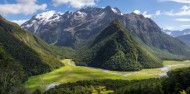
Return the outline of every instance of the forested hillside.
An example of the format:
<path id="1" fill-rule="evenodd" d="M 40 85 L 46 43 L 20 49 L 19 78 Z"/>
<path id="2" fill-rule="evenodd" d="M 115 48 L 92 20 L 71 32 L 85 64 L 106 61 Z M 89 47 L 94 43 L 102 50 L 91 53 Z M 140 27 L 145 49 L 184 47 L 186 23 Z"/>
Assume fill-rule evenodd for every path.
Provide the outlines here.
<path id="1" fill-rule="evenodd" d="M 12 58 L 9 54 L 5 52 L 1 44 L 0 45 L 0 94 L 14 94 L 12 93 L 16 94 L 19 93 L 17 94 L 24 92 L 24 91 L 21 86 L 21 83 L 27 79 L 27 75 L 24 71 L 23 68 L 19 62 L 15 61 L 16 60 Z"/>
<path id="2" fill-rule="evenodd" d="M 62 62 L 61 64 L 55 57 L 51 55 L 51 53 L 47 51 L 45 47 L 47 44 L 44 43 L 46 42 L 40 42 L 41 40 L 34 35 L 33 35 L 29 32 L 26 31 L 22 29 L 16 24 L 9 22 L 2 18 L 0 20 L 0 42 L 7 53 L 8 53 L 17 61 L 23 66 L 23 68 L 28 75 L 35 75 L 44 73 L 52 70 L 61 66 L 62 66 Z"/>
<path id="3" fill-rule="evenodd" d="M 87 49 L 86 49 L 79 51 L 77 56 L 75 60 L 78 65 L 83 65 L 88 66 L 101 68 L 110 70 L 125 71 L 129 71 L 140 70 L 143 68 L 153 68 L 162 67 L 162 61 L 147 50 L 139 45 L 139 43 L 135 41 L 134 37 L 127 31 L 119 21 L 113 21 L 106 29 L 102 31 L 102 33 L 98 36 L 97 37 L 91 46 Z"/>
<path id="4" fill-rule="evenodd" d="M 0 80 L 1 94 L 6 94 L 2 92 L 13 92 L 14 90 L 15 94 L 18 89 L 17 89 L 22 82 L 26 81 L 29 76 L 41 74 L 48 72 L 52 70 L 60 67 L 64 65 L 55 57 L 57 53 L 51 53 L 53 52 L 52 47 L 47 44 L 43 41 L 31 33 L 20 28 L 17 24 L 10 22 L 6 20 L 2 17 L 0 17 L 0 65 L 1 69 L 0 74 L 1 79 Z M 58 49 L 56 48 L 54 48 L 54 49 Z"/>

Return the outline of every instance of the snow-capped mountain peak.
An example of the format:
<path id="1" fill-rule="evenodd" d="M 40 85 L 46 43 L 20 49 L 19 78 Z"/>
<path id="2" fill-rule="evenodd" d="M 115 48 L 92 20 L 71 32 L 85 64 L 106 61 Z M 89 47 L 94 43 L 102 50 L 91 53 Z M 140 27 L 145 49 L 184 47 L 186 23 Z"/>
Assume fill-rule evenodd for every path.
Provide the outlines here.
<path id="1" fill-rule="evenodd" d="M 26 28 L 33 28 L 32 31 L 33 29 L 34 33 L 37 33 L 40 27 L 41 27 L 48 24 L 51 25 L 52 25 L 61 21 L 62 19 L 61 18 L 63 14 L 64 16 L 64 13 L 53 11 L 46 11 L 48 12 L 44 12 L 40 14 L 38 14 L 32 17 L 33 18 L 23 24 L 22 23 L 21 27 Z"/>
<path id="2" fill-rule="evenodd" d="M 35 33 L 40 33 L 48 31 L 46 28 L 48 27 L 48 28 L 52 27 L 52 28 L 64 23 L 65 28 L 68 24 L 68 28 L 75 28 L 79 27 L 86 22 L 88 22 L 92 24 L 88 24 L 87 28 L 84 28 L 84 30 L 86 29 L 93 28 L 93 25 L 96 24 L 102 20 L 104 20 L 105 17 L 109 18 L 110 15 L 118 16 L 122 16 L 122 15 L 121 11 L 117 8 L 113 8 L 110 6 L 108 6 L 104 8 L 89 7 L 83 8 L 74 12 L 72 12 L 68 11 L 64 13 L 53 11 L 48 11 L 38 14 L 34 16 L 28 21 L 21 25 L 24 28 Z M 112 19 L 111 17 L 109 20 Z M 106 20 L 105 22 L 107 22 Z M 70 25 L 72 26 L 69 26 Z"/>
<path id="3" fill-rule="evenodd" d="M 48 12 L 44 12 L 40 14 L 38 14 L 33 18 L 43 21 L 44 25 L 45 24 L 49 22 L 53 22 L 52 21 L 54 22 L 57 21 L 60 21 L 61 14 L 62 16 L 64 13 L 52 11 L 46 11 Z"/>
<path id="4" fill-rule="evenodd" d="M 52 17 L 56 12 L 54 11 L 46 11 L 48 12 L 44 12 L 40 14 L 38 14 L 34 17 L 37 19 L 48 19 Z"/>

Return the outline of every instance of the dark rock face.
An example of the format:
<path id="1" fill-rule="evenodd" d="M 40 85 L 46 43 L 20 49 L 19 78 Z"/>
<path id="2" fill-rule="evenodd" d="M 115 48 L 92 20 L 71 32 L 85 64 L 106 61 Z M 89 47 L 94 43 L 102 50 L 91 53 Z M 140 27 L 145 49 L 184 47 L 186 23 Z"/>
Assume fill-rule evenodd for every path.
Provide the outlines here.
<path id="1" fill-rule="evenodd" d="M 54 13 L 53 16 L 48 19 L 44 19 L 42 16 L 41 19 L 36 19 L 38 15 L 35 16 L 31 19 L 23 24 L 22 27 L 36 34 L 42 38 L 44 40 L 50 44 L 55 45 L 71 47 L 77 49 L 88 47 L 94 40 L 113 20 L 117 20 L 121 22 L 125 27 L 130 32 L 144 45 L 148 46 L 153 52 L 156 48 L 158 50 L 154 53 L 161 53 L 159 52 L 162 51 L 165 53 L 169 53 L 177 55 L 186 55 L 190 52 L 189 48 L 180 41 L 162 32 L 159 26 L 152 20 L 148 18 L 146 18 L 142 15 L 134 14 L 136 13 L 126 14 L 122 14 L 119 9 L 110 7 L 111 6 L 108 6 L 104 8 L 97 8 L 89 7 L 78 10 L 75 12 L 58 13 Z M 52 19 L 55 18 L 57 19 Z M 186 49 L 181 49 L 184 48 Z"/>

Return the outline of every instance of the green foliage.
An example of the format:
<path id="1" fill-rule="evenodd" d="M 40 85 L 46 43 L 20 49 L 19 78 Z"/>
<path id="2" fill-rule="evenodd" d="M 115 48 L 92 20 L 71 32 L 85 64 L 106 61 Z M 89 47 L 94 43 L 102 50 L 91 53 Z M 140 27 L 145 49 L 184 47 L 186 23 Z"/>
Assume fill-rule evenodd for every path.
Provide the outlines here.
<path id="1" fill-rule="evenodd" d="M 31 94 L 42 94 L 41 90 L 37 89 Z"/>
<path id="2" fill-rule="evenodd" d="M 99 86 L 97 87 L 91 87 L 92 89 L 92 94 L 113 94 L 113 90 L 106 90 L 106 87 L 104 86 Z"/>
<path id="3" fill-rule="evenodd" d="M 8 21 L 1 17 L 0 18 L 0 68 L 0 94 L 19 94 L 26 93 L 26 90 L 21 88 L 21 83 L 22 83 L 28 79 L 28 76 L 36 75 L 48 72 L 54 69 L 58 68 L 63 65 L 56 57 L 54 57 L 56 53 L 52 53 L 51 47 L 40 39 L 34 35 L 29 32 L 22 29 L 16 24 Z"/>
<path id="4" fill-rule="evenodd" d="M 185 90 L 181 90 L 183 91 L 180 91 L 180 94 L 187 94 Z"/>
<path id="5" fill-rule="evenodd" d="M 78 56 L 76 56 L 75 60 L 77 64 L 78 65 L 89 66 L 107 69 L 111 70 L 124 71 L 129 71 L 140 70 L 143 68 L 153 68 L 162 67 L 162 61 L 156 57 L 154 55 L 144 48 L 143 48 L 136 42 L 134 38 L 121 24 L 117 22 L 113 22 L 97 37 L 93 43 L 88 49 L 84 49 L 78 52 Z"/>
<path id="6" fill-rule="evenodd" d="M 44 43 L 40 44 L 39 40 L 38 42 L 37 40 L 37 37 L 26 31 L 22 29 L 18 26 L 13 26 L 15 25 L 10 24 L 3 20 L 1 20 L 0 27 L 0 42 L 7 53 L 8 53 L 17 61 L 23 66 L 23 68 L 28 75 L 35 75 L 44 73 L 52 70 L 53 69 L 60 67 L 62 64 L 47 51 L 45 51 L 47 50 L 40 45 L 44 45 Z"/>
<path id="7" fill-rule="evenodd" d="M 2 49 L 1 44 L 0 45 L 0 94 L 18 94 L 22 92 L 25 92 L 23 88 L 21 86 L 22 81 L 25 81 L 27 77 L 27 76 L 23 71 L 23 69 L 21 65 L 17 62 L 15 62 L 15 60 Z"/>
<path id="8" fill-rule="evenodd" d="M 39 38 L 39 37 L 32 35 L 34 38 L 35 42 L 31 44 L 29 41 L 30 44 L 28 45 L 32 45 L 35 44 L 35 45 L 34 47 L 36 48 L 34 49 L 39 49 L 37 48 L 35 47 L 36 45 L 39 45 L 40 50 L 42 47 L 44 51 L 44 52 L 49 55 L 52 55 L 58 58 L 65 59 L 69 59 L 73 57 L 75 53 L 75 51 L 71 48 L 56 46 L 49 45 L 44 41 Z M 21 37 L 23 37 L 22 35 Z"/>
<path id="9" fill-rule="evenodd" d="M 113 81 L 115 80 L 94 80 L 90 81 L 79 81 L 75 83 L 68 83 L 60 85 L 52 89 L 51 89 L 44 93 L 47 94 L 63 94 L 64 91 L 64 94 L 74 94 L 78 93 L 79 94 L 112 94 L 113 92 L 114 91 L 110 88 L 112 88 L 116 89 L 122 86 L 124 86 L 128 84 L 130 82 L 126 81 L 120 80 Z M 68 93 L 65 93 L 66 92 Z"/>
<path id="10" fill-rule="evenodd" d="M 62 90 L 63 91 L 66 91 L 71 93 L 72 94 L 107 94 L 163 94 L 161 83 L 161 80 L 157 79 L 149 79 L 147 80 L 136 81 L 118 80 L 95 80 L 83 81 L 79 81 L 75 83 L 69 83 L 60 85 L 52 89 L 51 89 L 44 93 L 46 94 L 63 94 Z M 84 92 L 86 93 L 82 93 L 82 91 Z M 68 94 L 70 93 L 65 93 Z M 79 88 L 81 89 L 78 89 Z"/>
<path id="11" fill-rule="evenodd" d="M 190 68 L 182 68 L 184 69 L 179 69 L 169 72 L 168 75 L 169 77 L 165 79 L 163 83 L 162 83 L 164 88 L 162 89 L 164 90 L 166 94 L 170 93 L 174 93 L 177 94 L 181 91 L 183 90 L 187 90 L 189 92 L 188 86 L 189 88 L 190 84 L 190 78 L 189 80 L 190 76 Z"/>
<path id="12" fill-rule="evenodd" d="M 116 94 L 163 94 L 162 88 L 161 81 L 160 79 L 150 79 L 146 80 L 142 80 L 134 82 L 124 87 L 121 87 L 118 91 L 117 89 Z"/>

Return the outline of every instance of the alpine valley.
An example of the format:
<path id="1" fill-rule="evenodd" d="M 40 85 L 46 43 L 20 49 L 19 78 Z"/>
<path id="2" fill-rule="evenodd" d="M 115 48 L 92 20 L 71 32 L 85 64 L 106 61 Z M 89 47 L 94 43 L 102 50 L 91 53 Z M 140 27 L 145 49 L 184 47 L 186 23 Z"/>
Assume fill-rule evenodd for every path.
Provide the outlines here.
<path id="1" fill-rule="evenodd" d="M 73 12 L 69 11 L 63 13 L 54 11 L 48 11 L 35 15 L 30 19 L 19 26 L 15 23 L 11 22 L 0 16 L 0 94 L 190 94 L 190 46 L 190 39 L 189 35 L 181 36 L 175 38 L 163 32 L 157 24 L 153 20 L 142 15 L 134 12 L 127 14 L 122 13 L 118 8 L 112 8 L 110 5 L 103 8 L 95 7 L 88 7 L 82 8 Z"/>

